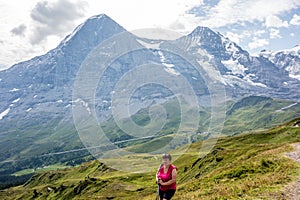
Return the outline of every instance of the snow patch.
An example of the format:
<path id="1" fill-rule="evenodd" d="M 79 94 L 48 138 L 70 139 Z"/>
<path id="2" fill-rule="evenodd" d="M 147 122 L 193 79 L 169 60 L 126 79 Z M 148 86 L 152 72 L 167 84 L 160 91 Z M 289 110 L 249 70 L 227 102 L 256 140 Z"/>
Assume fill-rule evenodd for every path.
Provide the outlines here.
<path id="1" fill-rule="evenodd" d="M 19 98 L 18 98 L 14 100 L 13 99 L 12 103 L 16 103 L 21 99 Z"/>
<path id="2" fill-rule="evenodd" d="M 289 78 L 290 76 L 291 78 L 300 80 L 300 74 L 298 75 L 289 74 Z"/>
<path id="3" fill-rule="evenodd" d="M 60 99 L 60 100 L 55 101 L 58 103 L 62 103 L 64 101 Z"/>
<path id="4" fill-rule="evenodd" d="M 100 19 L 104 17 L 106 15 L 104 14 L 99 14 L 101 15 L 96 15 L 89 18 L 89 20 L 92 19 Z"/>
<path id="5" fill-rule="evenodd" d="M 9 92 L 15 92 L 21 90 L 17 88 L 12 88 L 14 89 L 9 90 Z"/>
<path id="6" fill-rule="evenodd" d="M 253 82 L 250 78 L 246 77 L 243 79 L 245 80 L 250 84 L 254 86 L 262 87 L 267 88 L 267 86 L 265 84 L 257 82 Z"/>
<path id="7" fill-rule="evenodd" d="M 240 53 L 238 48 L 237 45 L 226 38 L 223 37 L 225 36 L 221 36 L 221 37 L 222 42 L 225 46 L 226 51 L 232 53 L 232 57 L 236 58 L 240 57 Z"/>
<path id="8" fill-rule="evenodd" d="M 232 71 L 231 72 L 230 74 L 235 75 L 242 75 L 243 78 L 240 80 L 243 80 L 250 84 L 254 86 L 267 88 L 267 86 L 265 84 L 257 82 L 253 82 L 251 78 L 256 76 L 253 74 L 246 74 L 245 71 L 248 70 L 245 66 L 239 63 L 238 60 L 234 60 L 230 59 L 231 60 L 223 60 L 221 61 L 224 66 L 228 69 Z"/>
<path id="9" fill-rule="evenodd" d="M 256 82 L 254 82 L 250 79 L 248 75 L 245 77 L 243 79 L 233 75 L 223 75 L 223 79 L 224 79 L 226 83 L 225 85 L 229 84 L 227 85 L 234 87 L 236 86 L 234 85 L 240 85 L 241 87 L 245 87 L 245 86 L 250 84 L 251 85 L 258 87 L 262 87 L 266 88 L 268 87 L 264 84 Z"/>
<path id="10" fill-rule="evenodd" d="M 174 64 L 170 63 L 166 63 L 166 59 L 165 56 L 164 56 L 162 51 L 158 51 L 159 57 L 160 55 L 160 60 L 162 64 L 163 65 L 165 66 L 164 70 L 169 73 L 173 75 L 180 75 L 180 73 L 173 68 L 174 66 Z"/>
<path id="11" fill-rule="evenodd" d="M 259 56 L 266 58 L 280 68 L 282 68 L 286 70 L 289 74 L 289 77 L 295 79 L 300 80 L 300 65 L 298 61 L 300 58 L 300 45 L 298 45 L 291 49 L 287 49 L 278 51 L 263 51 L 259 53 Z M 288 63 L 288 65 L 285 64 Z"/>
<path id="12" fill-rule="evenodd" d="M 298 103 L 297 102 L 292 104 L 291 104 L 287 106 L 277 110 L 274 112 L 282 112 L 292 107 L 297 105 Z"/>
<path id="13" fill-rule="evenodd" d="M 63 45 L 65 46 L 68 41 L 76 35 L 83 26 L 85 23 L 83 23 L 81 24 L 75 28 L 75 29 L 72 33 L 67 36 L 66 37 L 62 42 Z"/>
<path id="14" fill-rule="evenodd" d="M 230 59 L 231 60 L 222 60 L 221 63 L 228 69 L 232 71 L 232 74 L 237 75 L 241 75 L 245 76 L 245 72 L 247 69 L 246 67 L 238 62 L 238 60 L 234 60 Z"/>
<path id="15" fill-rule="evenodd" d="M 285 107 L 281 108 L 281 110 L 285 110 L 292 107 L 297 105 L 299 103 L 294 103 L 290 105 Z"/>
<path id="16" fill-rule="evenodd" d="M 0 115 L 0 120 L 4 118 L 2 117 L 4 117 L 10 112 L 10 108 L 7 108 L 7 109 L 3 111 Z"/>
<path id="17" fill-rule="evenodd" d="M 222 84 L 227 85 L 227 81 L 226 80 L 215 67 L 208 62 L 206 61 L 200 60 L 196 61 L 202 66 L 207 73 L 209 77 L 215 81 L 220 81 Z"/>
<path id="18" fill-rule="evenodd" d="M 172 68 L 164 68 L 165 71 L 169 73 L 177 76 L 181 74 Z"/>
<path id="19" fill-rule="evenodd" d="M 83 100 L 79 98 L 75 100 L 74 103 L 79 103 L 77 102 L 81 103 L 81 105 L 85 107 L 89 114 L 91 115 L 91 111 L 89 107 L 88 103 Z"/>

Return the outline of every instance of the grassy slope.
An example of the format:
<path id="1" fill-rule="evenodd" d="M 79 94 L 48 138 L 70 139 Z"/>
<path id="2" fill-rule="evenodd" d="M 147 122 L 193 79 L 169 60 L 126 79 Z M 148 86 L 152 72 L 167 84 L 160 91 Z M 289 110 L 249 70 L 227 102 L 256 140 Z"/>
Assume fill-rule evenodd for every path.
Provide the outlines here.
<path id="1" fill-rule="evenodd" d="M 173 162 L 179 168 L 178 183 L 178 189 L 173 200 L 180 199 L 280 199 L 282 196 L 282 188 L 289 182 L 293 181 L 296 177 L 300 175 L 300 166 L 293 161 L 284 156 L 284 152 L 292 151 L 291 143 L 300 142 L 300 117 L 290 122 L 272 129 L 255 133 L 220 138 L 211 152 L 204 157 L 199 158 L 199 150 L 201 146 L 201 142 L 193 143 L 185 154 Z M 156 190 L 155 179 L 154 180 L 155 168 L 152 172 L 146 173 L 135 174 L 116 171 L 108 168 L 103 164 L 97 161 L 93 161 L 74 168 L 46 172 L 35 175 L 28 183 L 23 186 L 7 189 L 0 192 L 0 199 L 68 199 L 72 198 L 79 199 L 133 199 L 131 198 L 154 199 Z M 174 154 L 181 149 L 174 150 Z"/>
<path id="2" fill-rule="evenodd" d="M 50 158 L 52 159 L 35 158 L 42 154 L 46 154 L 52 152 L 62 151 L 79 148 L 83 148 L 74 126 L 68 125 L 64 125 L 58 126 L 59 120 L 57 119 L 41 126 L 32 126 L 27 130 L 16 129 L 16 131 L 9 133 L 1 138 L 0 145 L 4 148 L 0 148 L 0 174 L 16 173 L 14 172 L 24 169 L 31 168 L 44 167 L 40 163 L 47 165 L 51 165 L 59 163 L 64 164 L 71 160 L 79 159 L 78 164 L 81 158 L 89 152 L 77 152 L 77 154 L 66 154 Z M 295 102 L 259 97 L 247 97 L 232 105 L 229 104 L 227 116 L 224 126 L 223 133 L 231 135 L 254 130 L 270 128 L 277 124 L 285 122 L 299 116 L 300 110 L 300 104 L 284 110 L 279 110 Z M 178 125 L 181 122 L 178 101 L 171 100 L 164 105 L 168 114 L 167 122 L 165 126 L 157 135 L 168 135 L 177 131 Z M 111 141 L 116 141 L 130 139 L 131 137 L 118 128 L 114 122 L 111 120 L 102 125 L 105 133 L 110 137 Z M 206 131 L 208 126 L 210 117 L 208 108 L 200 108 L 200 113 L 199 132 Z M 146 125 L 149 121 L 148 110 L 143 108 L 140 112 L 132 117 L 137 124 Z M 121 144 L 122 147 L 143 143 L 148 140 L 139 140 L 141 141 L 130 142 Z M 7 160 L 20 160 L 19 162 L 11 163 L 1 163 Z M 200 141 L 202 137 L 195 139 Z"/>
<path id="3" fill-rule="evenodd" d="M 295 118 L 300 116 L 300 103 L 296 104 L 290 101 L 263 97 L 250 96 L 243 99 L 235 103 L 231 107 L 227 112 L 226 120 L 224 126 L 223 133 L 228 134 L 236 134 L 241 133 L 247 131 L 259 130 L 257 129 L 265 130 L 280 124 L 291 120 Z M 292 107 L 287 107 L 292 105 Z"/>

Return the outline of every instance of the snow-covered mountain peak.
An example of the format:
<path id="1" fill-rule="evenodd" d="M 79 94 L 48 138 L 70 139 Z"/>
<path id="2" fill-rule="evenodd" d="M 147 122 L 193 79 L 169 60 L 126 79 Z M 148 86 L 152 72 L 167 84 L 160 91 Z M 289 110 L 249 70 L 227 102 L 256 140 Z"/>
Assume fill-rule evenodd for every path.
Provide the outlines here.
<path id="1" fill-rule="evenodd" d="M 277 66 L 278 68 L 286 70 L 289 74 L 290 77 L 296 79 L 300 80 L 300 44 L 292 48 L 278 51 L 266 51 L 266 50 L 259 52 L 259 56 L 266 58 Z"/>
<path id="2" fill-rule="evenodd" d="M 215 32 L 209 28 L 200 26 L 199 26 L 191 32 L 187 37 L 191 38 L 193 41 L 197 43 L 200 47 L 204 49 L 210 54 L 218 57 L 222 60 L 227 60 L 231 59 L 235 60 L 244 57 L 244 59 L 250 55 L 235 43 L 228 38 L 224 36 L 220 33 L 219 32 Z"/>
<path id="3" fill-rule="evenodd" d="M 126 31 L 123 27 L 122 27 L 116 22 L 108 16 L 104 14 L 99 14 L 101 15 L 96 15 L 89 18 L 84 22 L 75 28 L 73 32 L 65 37 L 65 39 L 61 42 L 60 46 L 65 46 L 69 44 L 70 43 L 75 43 L 80 42 L 77 40 L 93 40 L 97 43 L 98 39 L 102 40 L 105 36 L 110 35 L 112 33 Z"/>
<path id="4" fill-rule="evenodd" d="M 53 113 L 66 112 L 62 109 L 69 109 L 72 94 L 73 84 L 82 63 L 93 49 L 102 42 L 126 30 L 106 15 L 102 14 L 90 18 L 80 25 L 60 43 L 58 47 L 41 56 L 19 63 L 4 71 L 0 72 L 1 87 L 0 114 L 5 119 L 14 119 L 18 117 L 24 117 L 20 114 L 39 114 L 39 111 L 48 110 Z M 189 55 L 196 55 L 200 51 L 206 54 L 203 58 L 208 60 L 220 73 L 227 92 L 235 98 L 246 93 L 267 95 L 274 97 L 293 99 L 299 98 L 299 93 L 300 77 L 300 57 L 295 55 L 299 55 L 299 45 L 287 51 L 275 54 L 263 52 L 274 59 L 263 56 L 254 57 L 222 34 L 205 27 L 198 26 L 195 30 L 188 35 L 171 41 L 176 46 L 184 44 L 184 48 Z M 115 62 L 115 66 L 109 69 L 103 79 L 103 84 L 108 86 L 105 91 L 101 91 L 100 98 L 106 100 L 110 98 L 110 91 L 118 77 L 135 66 L 150 62 L 161 63 L 166 71 L 173 76 L 186 76 L 197 89 L 197 95 L 202 97 L 208 95 L 207 90 L 199 87 L 203 85 L 204 81 L 188 63 L 179 57 L 162 50 L 152 50 L 162 47 L 169 47 L 169 40 L 154 41 L 136 37 L 136 40 L 124 41 L 128 45 L 142 45 L 150 49 L 137 52 L 122 57 Z M 106 112 L 109 105 L 97 103 L 100 112 Z"/>
<path id="5" fill-rule="evenodd" d="M 208 27 L 198 26 L 189 34 L 187 36 L 196 40 L 200 43 L 206 44 L 204 43 L 214 41 L 220 40 L 220 36 Z"/>
<path id="6" fill-rule="evenodd" d="M 299 55 L 300 53 L 300 44 L 299 44 L 292 48 L 293 51 L 297 51 Z"/>

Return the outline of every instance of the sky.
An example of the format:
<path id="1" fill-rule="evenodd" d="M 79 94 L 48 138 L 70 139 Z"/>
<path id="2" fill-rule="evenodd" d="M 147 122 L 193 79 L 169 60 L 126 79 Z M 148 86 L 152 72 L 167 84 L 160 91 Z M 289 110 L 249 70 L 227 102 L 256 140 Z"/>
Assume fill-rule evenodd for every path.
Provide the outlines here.
<path id="1" fill-rule="evenodd" d="M 21 61 L 27 60 L 35 56 L 43 54 L 56 47 L 63 38 L 70 33 L 81 23 L 91 16 L 104 13 L 113 19 L 122 26 L 129 31 L 145 28 L 161 28 L 176 31 L 182 34 L 186 34 L 190 32 L 198 26 L 205 26 L 219 32 L 233 41 L 251 53 L 256 53 L 264 49 L 273 50 L 288 49 L 300 44 L 300 0 L 25 0 L 0 0 L 0 45 L 1 49 L 0 58 L 0 70 L 8 68 L 14 64 Z"/>

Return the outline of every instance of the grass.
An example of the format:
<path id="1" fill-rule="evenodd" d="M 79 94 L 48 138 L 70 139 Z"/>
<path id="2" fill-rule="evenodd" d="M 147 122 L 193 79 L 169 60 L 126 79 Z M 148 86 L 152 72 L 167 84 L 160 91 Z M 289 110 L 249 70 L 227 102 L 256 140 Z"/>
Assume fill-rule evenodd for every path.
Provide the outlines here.
<path id="1" fill-rule="evenodd" d="M 188 146 L 188 150 L 175 160 L 174 163 L 178 168 L 177 190 L 173 200 L 186 199 L 283 199 L 283 188 L 289 183 L 295 180 L 300 174 L 300 165 L 285 156 L 285 152 L 293 151 L 292 143 L 300 142 L 300 127 L 295 126 L 296 123 L 300 123 L 300 117 L 290 122 L 276 127 L 269 130 L 220 138 L 210 153 L 206 154 L 200 151 L 203 142 L 196 142 Z M 156 190 L 155 179 L 155 169 L 144 173 L 131 173 L 112 169 L 97 160 L 72 168 L 42 172 L 34 176 L 25 185 L 7 189 L 0 192 L 0 199 L 121 199 L 132 199 L 132 197 L 139 199 L 154 199 Z M 130 162 L 138 157 L 125 156 L 119 159 Z M 182 146 L 171 152 L 174 156 L 181 152 L 184 146 Z M 147 155 L 151 158 L 155 165 L 159 163 L 159 159 L 155 159 L 155 155 Z M 143 166 L 143 158 L 148 154 L 141 154 L 140 164 Z"/>
<path id="2" fill-rule="evenodd" d="M 83 147 L 79 137 L 74 126 L 71 122 L 60 123 L 61 118 L 57 116 L 52 119 L 48 113 L 41 113 L 42 117 L 20 122 L 14 121 L 4 127 L 0 127 L 2 135 L 0 143 L 0 175 L 6 175 L 13 174 L 19 171 L 29 169 L 40 168 L 46 165 L 62 164 L 65 165 L 76 165 L 88 159 L 83 158 L 90 153 L 86 151 L 76 152 L 72 154 L 65 154 L 54 156 L 50 158 L 39 158 L 40 155 L 54 152 L 65 151 L 72 149 L 78 149 Z M 290 120 L 298 116 L 300 112 L 300 103 L 294 106 L 283 110 L 280 109 L 294 103 L 290 101 L 260 97 L 251 96 L 243 99 L 237 102 L 228 102 L 228 110 L 223 130 L 223 134 L 230 135 L 240 134 L 246 131 L 250 132 L 260 130 L 265 130 L 276 125 Z M 163 138 L 150 140 L 149 139 L 126 142 L 118 145 L 123 148 L 132 146 L 132 152 L 147 152 L 150 148 L 154 149 L 158 146 L 167 142 L 159 142 L 171 137 L 177 132 L 180 121 L 180 111 L 178 101 L 171 99 L 163 104 L 167 114 L 167 122 L 163 128 L 156 134 Z M 107 122 L 102 124 L 102 128 L 111 141 L 116 141 L 130 139 L 132 136 L 123 132 L 115 123 L 112 119 Z M 199 114 L 200 118 L 198 132 L 206 132 L 210 124 L 210 108 L 201 108 Z M 148 108 L 140 110 L 137 114 L 132 116 L 133 121 L 142 126 L 149 124 Z M 205 135 L 196 135 L 192 136 L 192 142 L 204 140 Z M 183 133 L 190 133 L 190 127 L 183 127 Z M 7 162 L 5 161 L 16 160 L 16 162 Z M 183 106 L 189 106 L 184 103 Z M 188 111 L 192 111 L 191 107 Z M 17 128 L 14 124 L 18 124 Z M 127 119 L 124 119 L 125 124 Z"/>
<path id="3" fill-rule="evenodd" d="M 18 171 L 11 175 L 17 176 L 20 176 L 28 174 L 40 172 L 53 170 L 57 170 L 66 168 L 69 167 L 64 165 L 58 164 L 54 164 L 56 165 L 50 165 L 42 167 L 34 168 L 36 169 L 26 169 Z"/>
<path id="4" fill-rule="evenodd" d="M 246 131 L 250 131 L 265 130 L 280 124 L 291 120 L 299 116 L 300 110 L 300 103 L 286 109 L 281 109 L 295 103 L 290 101 L 285 100 L 275 99 L 264 97 L 249 96 L 245 98 L 238 102 L 232 105 L 232 107 L 227 111 L 227 115 L 226 120 L 224 126 L 223 133 L 228 134 L 237 134 L 242 133 Z"/>

